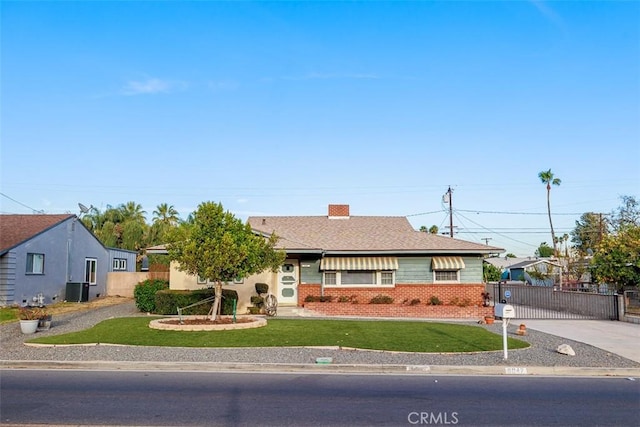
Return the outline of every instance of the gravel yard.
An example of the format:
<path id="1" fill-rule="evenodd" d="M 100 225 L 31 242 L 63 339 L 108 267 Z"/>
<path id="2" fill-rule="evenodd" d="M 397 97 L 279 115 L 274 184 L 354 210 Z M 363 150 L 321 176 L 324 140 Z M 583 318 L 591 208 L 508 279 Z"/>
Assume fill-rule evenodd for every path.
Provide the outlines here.
<path id="1" fill-rule="evenodd" d="M 264 348 L 218 349 L 118 346 L 104 345 L 57 347 L 39 347 L 25 346 L 24 342 L 35 336 L 22 334 L 17 323 L 0 324 L 0 360 L 73 361 L 197 362 L 247 363 L 314 364 L 318 357 L 332 357 L 333 364 L 384 365 L 514 366 L 620 368 L 639 368 L 640 364 L 633 361 L 592 346 L 529 329 L 526 336 L 515 336 L 516 326 L 510 326 L 508 330 L 510 335 L 531 343 L 531 348 L 509 351 L 507 362 L 503 358 L 502 351 L 481 353 L 449 354 L 400 353 L 332 348 Z M 137 310 L 132 300 L 112 305 L 107 305 L 75 312 L 54 314 L 51 330 L 38 332 L 36 336 L 53 335 L 86 329 L 106 319 L 127 316 L 146 316 Z M 560 355 L 554 350 L 563 343 L 570 344 L 577 356 Z M 503 329 L 500 322 L 490 325 L 476 325 L 501 334 Z"/>

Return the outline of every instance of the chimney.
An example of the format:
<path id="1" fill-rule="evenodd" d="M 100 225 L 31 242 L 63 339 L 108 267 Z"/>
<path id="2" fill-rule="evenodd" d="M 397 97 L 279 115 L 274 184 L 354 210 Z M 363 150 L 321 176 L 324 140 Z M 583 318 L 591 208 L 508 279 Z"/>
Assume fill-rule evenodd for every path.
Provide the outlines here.
<path id="1" fill-rule="evenodd" d="M 339 218 L 344 219 L 349 218 L 350 215 L 349 210 L 349 205 L 337 205 L 331 204 L 329 205 L 328 206 L 328 217 L 331 218 Z"/>

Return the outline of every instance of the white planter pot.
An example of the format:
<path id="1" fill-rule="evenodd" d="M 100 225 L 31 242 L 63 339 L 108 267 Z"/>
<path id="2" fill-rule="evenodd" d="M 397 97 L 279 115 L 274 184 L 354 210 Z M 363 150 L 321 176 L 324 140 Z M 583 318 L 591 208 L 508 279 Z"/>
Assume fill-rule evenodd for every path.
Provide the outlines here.
<path id="1" fill-rule="evenodd" d="M 22 333 L 27 334 L 31 334 L 36 332 L 38 327 L 39 321 L 38 319 L 34 320 L 20 320 L 20 325 Z"/>

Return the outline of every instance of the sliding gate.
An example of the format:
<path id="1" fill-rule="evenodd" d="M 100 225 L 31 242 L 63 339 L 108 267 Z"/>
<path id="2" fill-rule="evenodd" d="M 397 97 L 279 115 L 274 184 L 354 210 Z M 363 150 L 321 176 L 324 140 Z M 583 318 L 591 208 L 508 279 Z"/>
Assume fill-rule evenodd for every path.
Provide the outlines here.
<path id="1" fill-rule="evenodd" d="M 575 291 L 564 291 L 556 290 L 552 287 L 509 284 L 493 284 L 492 300 L 496 302 L 504 302 L 514 306 L 516 318 L 521 319 L 565 319 L 618 320 L 618 300 L 617 295 L 607 295 Z"/>

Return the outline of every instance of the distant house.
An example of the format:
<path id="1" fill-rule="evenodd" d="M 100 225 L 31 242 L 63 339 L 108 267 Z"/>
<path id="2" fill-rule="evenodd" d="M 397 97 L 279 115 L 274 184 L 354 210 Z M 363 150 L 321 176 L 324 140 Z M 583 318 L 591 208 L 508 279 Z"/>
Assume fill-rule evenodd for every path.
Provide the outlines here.
<path id="1" fill-rule="evenodd" d="M 48 304 L 65 300 L 86 301 L 106 294 L 107 272 L 133 272 L 136 268 L 136 252 L 106 247 L 86 228 L 76 215 L 37 215 L 0 215 L 0 306 L 17 305 L 40 303 Z"/>
<path id="2" fill-rule="evenodd" d="M 285 251 L 287 258 L 277 273 L 267 272 L 230 283 L 225 287 L 239 291 L 239 309 L 248 306 L 251 295 L 255 295 L 255 283 L 267 283 L 281 306 L 308 307 L 308 297 L 327 297 L 361 303 L 367 303 L 376 296 L 383 295 L 393 299 L 395 308 L 403 303 L 419 316 L 430 300 L 440 300 L 444 305 L 481 306 L 484 289 L 483 276 L 483 259 L 490 254 L 504 252 L 502 248 L 416 231 L 405 217 L 377 216 L 350 216 L 350 205 L 329 205 L 327 216 L 254 216 L 248 218 L 248 223 L 257 234 L 267 236 L 275 233 L 279 238 L 277 247 Z M 172 289 L 195 289 L 213 285 L 179 271 L 172 265 L 169 284 Z M 365 304 L 340 304 L 342 310 Z M 162 253 L 165 248 L 155 247 L 150 253 Z M 380 312 L 384 305 L 375 305 Z M 337 310 L 338 304 L 332 304 L 332 309 Z M 418 302 L 415 307 L 409 307 L 412 302 Z"/>
<path id="3" fill-rule="evenodd" d="M 563 266 L 559 261 L 554 258 L 508 258 L 493 257 L 485 259 L 485 262 L 495 266 L 501 270 L 501 281 L 506 282 L 511 282 L 513 281 L 535 286 L 549 286 L 560 285 Z"/>

